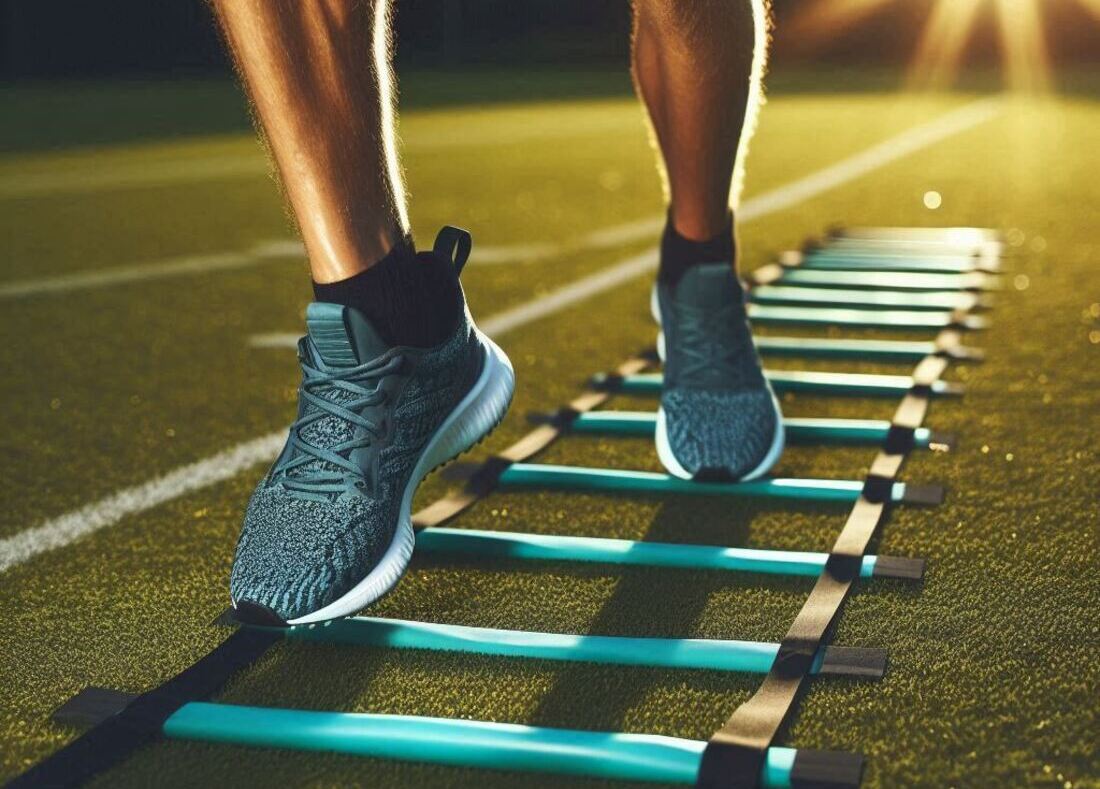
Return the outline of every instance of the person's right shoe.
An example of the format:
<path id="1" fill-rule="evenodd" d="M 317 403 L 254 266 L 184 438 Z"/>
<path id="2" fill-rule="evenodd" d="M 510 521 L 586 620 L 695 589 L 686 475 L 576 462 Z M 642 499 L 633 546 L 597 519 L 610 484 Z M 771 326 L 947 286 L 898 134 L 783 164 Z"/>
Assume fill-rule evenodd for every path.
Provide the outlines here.
<path id="1" fill-rule="evenodd" d="M 422 478 L 434 468 L 473 446 L 503 418 L 514 390 L 514 374 L 508 358 L 494 342 L 478 330 L 465 308 L 451 337 L 431 349 L 388 345 L 363 314 L 345 305 L 314 302 L 306 310 L 307 335 L 298 343 L 302 375 L 298 415 L 283 451 L 250 499 L 231 574 L 230 591 L 237 618 L 252 624 L 279 626 L 313 623 L 351 615 L 383 596 L 403 575 L 413 551 L 414 537 L 410 512 L 413 495 Z M 433 253 L 441 264 L 460 270 L 469 249 L 469 235 L 452 228 L 442 231 Z"/>
<path id="2" fill-rule="evenodd" d="M 702 481 L 749 480 L 765 475 L 780 457 L 784 444 L 784 430 L 778 401 L 764 375 L 747 318 L 744 290 L 728 262 L 690 266 L 674 285 L 659 280 L 653 291 L 652 310 L 662 328 L 657 347 L 664 363 L 662 399 L 657 417 L 656 447 L 661 464 L 674 476 Z"/>

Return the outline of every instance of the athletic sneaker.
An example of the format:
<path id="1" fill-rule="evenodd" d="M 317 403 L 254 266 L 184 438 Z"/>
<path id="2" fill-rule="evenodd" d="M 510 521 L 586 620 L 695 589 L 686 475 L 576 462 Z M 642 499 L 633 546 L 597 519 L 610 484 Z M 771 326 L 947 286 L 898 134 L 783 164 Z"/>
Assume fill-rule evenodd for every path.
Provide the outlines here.
<path id="1" fill-rule="evenodd" d="M 283 451 L 250 499 L 231 575 L 231 594 L 238 618 L 249 623 L 281 626 L 320 622 L 353 614 L 389 592 L 405 571 L 415 545 L 410 510 L 415 490 L 427 472 L 474 446 L 504 417 L 514 390 L 514 372 L 504 352 L 476 327 L 466 307 L 456 332 L 434 348 L 390 347 L 360 312 L 340 304 L 310 303 L 306 314 L 307 334 L 298 345 L 302 374 L 298 415 Z M 469 248 L 469 236 L 460 230 L 444 229 L 463 251 L 454 265 L 460 271 Z"/>
<path id="2" fill-rule="evenodd" d="M 662 328 L 657 347 L 664 362 L 663 390 L 657 420 L 656 443 L 659 459 L 669 473 L 681 478 L 712 481 L 753 479 L 766 474 L 779 458 L 784 444 L 784 433 L 778 401 L 764 376 L 747 318 L 744 289 L 728 263 L 694 265 L 686 270 L 675 285 L 658 281 L 653 293 L 652 312 Z"/>

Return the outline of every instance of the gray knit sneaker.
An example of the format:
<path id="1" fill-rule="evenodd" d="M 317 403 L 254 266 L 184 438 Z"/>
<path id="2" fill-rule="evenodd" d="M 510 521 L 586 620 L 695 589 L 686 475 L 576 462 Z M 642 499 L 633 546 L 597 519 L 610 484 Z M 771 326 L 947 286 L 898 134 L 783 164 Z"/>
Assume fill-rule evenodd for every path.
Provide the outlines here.
<path id="1" fill-rule="evenodd" d="M 435 467 L 472 447 L 504 417 L 514 390 L 514 373 L 506 354 L 476 327 L 467 310 L 452 337 L 431 349 L 388 346 L 361 313 L 339 304 L 311 303 L 306 312 L 307 335 L 299 341 L 299 358 L 303 373 L 298 414 L 283 451 L 250 499 L 231 575 L 231 596 L 239 619 L 257 624 L 277 625 L 313 623 L 354 614 L 389 591 L 405 571 L 413 551 L 414 537 L 410 514 L 412 498 L 422 478 Z M 448 236 L 461 250 L 455 264 L 460 271 L 469 249 L 469 236 Z"/>
<path id="2" fill-rule="evenodd" d="M 664 362 L 663 388 L 657 421 L 656 444 L 660 462 L 672 475 L 690 480 L 750 480 L 766 474 L 780 457 L 785 442 L 779 403 L 763 374 L 746 315 L 744 291 L 728 262 L 692 266 L 674 286 L 658 281 L 653 293 L 652 310 L 662 329 L 657 346 Z"/>

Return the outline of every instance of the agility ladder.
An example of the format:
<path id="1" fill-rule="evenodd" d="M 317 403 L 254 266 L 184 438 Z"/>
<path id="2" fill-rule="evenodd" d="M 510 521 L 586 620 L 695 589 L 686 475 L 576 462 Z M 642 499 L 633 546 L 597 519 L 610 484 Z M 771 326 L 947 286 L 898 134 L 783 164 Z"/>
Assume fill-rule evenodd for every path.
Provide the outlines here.
<path id="1" fill-rule="evenodd" d="M 860 754 L 781 747 L 774 743 L 809 677 L 881 678 L 886 668 L 886 650 L 842 647 L 826 643 L 845 599 L 856 580 L 883 577 L 917 580 L 923 576 L 923 559 L 866 554 L 869 543 L 893 505 L 936 505 L 943 499 L 943 488 L 898 480 L 905 457 L 913 449 L 947 449 L 953 439 L 922 426 L 931 399 L 962 394 L 962 387 L 940 380 L 951 360 L 979 360 L 982 353 L 961 343 L 963 332 L 987 326 L 987 320 L 973 312 L 991 305 L 988 292 L 997 288 L 1001 245 L 993 232 L 974 228 L 840 228 L 750 275 L 749 312 L 753 324 L 935 330 L 931 342 L 761 336 L 756 342 L 763 355 L 917 362 L 911 376 L 769 371 L 767 376 L 778 392 L 902 398 L 892 420 L 785 419 L 791 442 L 876 445 L 880 448 L 864 480 L 766 478 L 742 483 L 688 481 L 658 473 L 539 464 L 533 458 L 566 433 L 598 433 L 612 436 L 653 435 L 655 413 L 599 410 L 616 392 L 658 393 L 662 383 L 650 350 L 591 380 L 591 389 L 555 413 L 531 415 L 537 427 L 516 443 L 480 464 L 455 464 L 445 472 L 462 487 L 413 515 L 418 551 L 538 561 L 570 561 L 817 577 L 814 587 L 782 642 L 618 637 L 524 632 L 358 616 L 329 623 L 288 628 L 238 627 L 221 645 L 164 684 L 140 695 L 89 686 L 56 710 L 56 721 L 88 729 L 75 740 L 13 781 L 12 786 L 75 786 L 121 762 L 136 749 L 163 737 L 342 753 L 483 768 L 549 772 L 624 780 L 669 782 L 708 787 L 858 787 L 864 762 Z M 209 702 L 229 679 L 282 639 L 395 648 L 452 651 L 519 658 L 761 673 L 763 684 L 707 742 L 649 734 L 587 731 L 429 717 L 262 708 Z M 852 503 L 848 518 L 829 554 L 452 528 L 443 525 L 500 487 L 627 493 L 638 492 Z M 238 626 L 227 611 L 217 623 Z"/>

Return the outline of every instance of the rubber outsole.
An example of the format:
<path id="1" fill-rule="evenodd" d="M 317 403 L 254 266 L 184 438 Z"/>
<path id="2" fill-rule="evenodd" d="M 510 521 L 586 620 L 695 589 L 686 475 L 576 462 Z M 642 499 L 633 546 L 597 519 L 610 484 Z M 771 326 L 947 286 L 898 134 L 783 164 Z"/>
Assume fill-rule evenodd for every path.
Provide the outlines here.
<path id="1" fill-rule="evenodd" d="M 411 517 L 411 505 L 416 490 L 427 474 L 474 447 L 496 427 L 506 414 L 514 392 L 515 380 L 514 370 L 506 354 L 474 325 L 473 329 L 484 347 L 484 361 L 482 371 L 474 385 L 438 428 L 426 445 L 404 491 L 394 538 L 379 562 L 364 579 L 341 597 L 316 611 L 287 621 L 290 626 L 319 623 L 352 615 L 381 598 L 394 587 L 407 568 L 413 552 L 415 540 Z"/>

